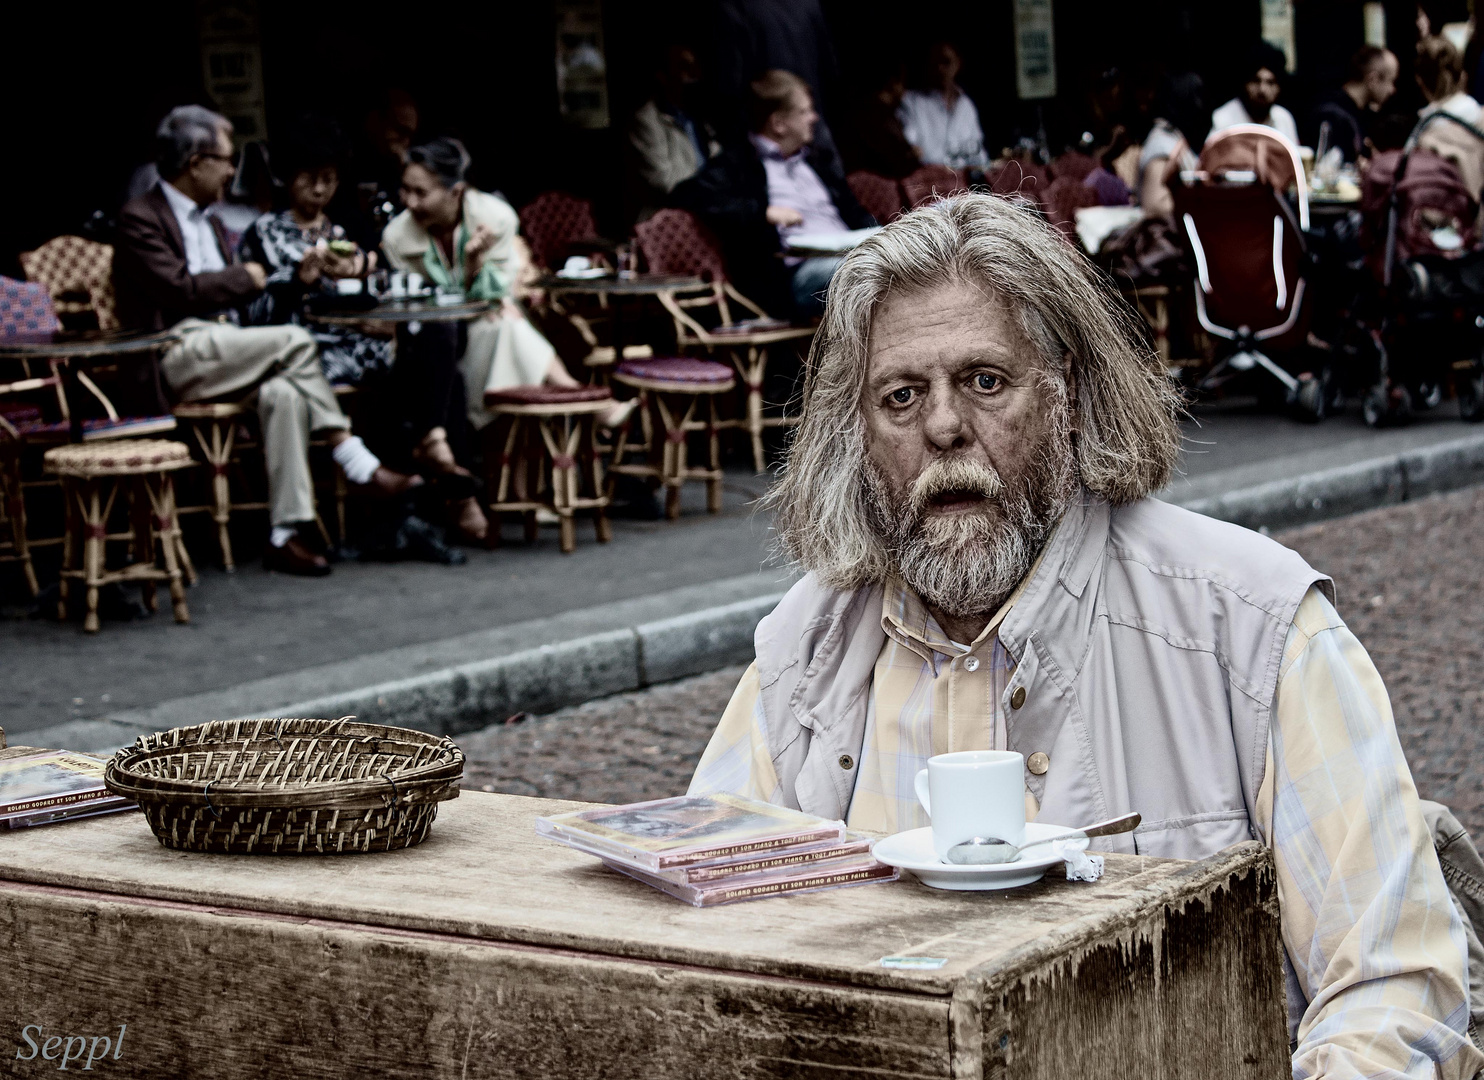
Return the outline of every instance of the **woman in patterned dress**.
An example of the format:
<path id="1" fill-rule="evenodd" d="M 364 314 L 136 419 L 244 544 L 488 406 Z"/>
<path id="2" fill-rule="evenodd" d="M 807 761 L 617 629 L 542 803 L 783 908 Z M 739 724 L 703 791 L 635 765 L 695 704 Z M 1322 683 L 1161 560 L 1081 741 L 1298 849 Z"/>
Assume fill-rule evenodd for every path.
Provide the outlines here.
<path id="1" fill-rule="evenodd" d="M 408 332 L 396 342 L 349 327 L 308 325 L 319 346 L 324 372 L 331 383 L 371 390 L 370 411 L 380 415 L 373 425 L 392 460 L 405 456 L 419 470 L 450 481 L 451 519 L 465 539 L 483 542 L 489 525 L 471 489 L 472 477 L 453 448 L 467 446 L 459 345 L 435 340 L 422 341 Z M 317 292 L 334 292 L 338 278 L 363 278 L 376 267 L 377 252 L 337 251 L 349 247 L 343 227 L 333 224 L 324 212 L 339 186 L 339 164 L 346 152 L 345 138 L 333 120 L 306 115 L 274 149 L 274 169 L 286 189 L 288 208 L 261 216 L 242 238 L 242 257 L 261 263 L 269 272 L 266 288 L 247 310 L 252 324 L 301 323 L 306 300 Z"/>

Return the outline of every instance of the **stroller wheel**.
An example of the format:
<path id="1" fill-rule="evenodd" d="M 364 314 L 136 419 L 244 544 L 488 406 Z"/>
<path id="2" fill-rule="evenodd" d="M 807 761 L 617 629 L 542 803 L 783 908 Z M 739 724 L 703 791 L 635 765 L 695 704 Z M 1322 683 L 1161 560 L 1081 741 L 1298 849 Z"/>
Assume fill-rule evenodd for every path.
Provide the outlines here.
<path id="1" fill-rule="evenodd" d="M 1305 421 L 1316 423 L 1325 419 L 1329 411 L 1329 401 L 1328 378 L 1308 376 L 1300 379 L 1299 384 L 1290 399 L 1290 406 L 1296 418 Z"/>
<path id="2" fill-rule="evenodd" d="M 1459 404 L 1461 418 L 1467 422 L 1478 422 L 1484 419 L 1484 365 L 1475 364 L 1457 379 L 1455 389 Z"/>
<path id="3" fill-rule="evenodd" d="M 1378 384 L 1367 391 L 1362 402 L 1362 413 L 1365 423 L 1372 428 L 1404 424 L 1412 418 L 1412 396 L 1404 386 L 1394 385 L 1388 389 L 1384 384 Z"/>

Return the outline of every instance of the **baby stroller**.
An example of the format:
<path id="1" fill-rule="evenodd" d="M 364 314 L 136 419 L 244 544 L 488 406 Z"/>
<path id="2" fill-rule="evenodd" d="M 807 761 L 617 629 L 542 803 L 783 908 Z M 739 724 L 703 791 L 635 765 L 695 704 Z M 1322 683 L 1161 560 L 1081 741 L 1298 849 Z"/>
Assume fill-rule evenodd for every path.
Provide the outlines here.
<path id="1" fill-rule="evenodd" d="M 1437 406 L 1451 377 L 1463 420 L 1474 422 L 1484 418 L 1484 250 L 1477 250 L 1479 204 L 1454 163 L 1418 145 L 1419 136 L 1433 123 L 1449 123 L 1484 141 L 1484 133 L 1441 110 L 1424 117 L 1413 130 L 1402 150 L 1377 154 L 1366 177 L 1362 193 L 1362 209 L 1371 255 L 1368 261 L 1381 290 L 1377 381 L 1362 397 L 1363 418 L 1371 426 L 1404 422 L 1417 410 Z"/>
<path id="2" fill-rule="evenodd" d="M 1258 125 L 1240 125 L 1214 133 L 1204 145 L 1196 172 L 1183 174 L 1171 190 L 1196 272 L 1196 315 L 1205 332 L 1226 344 L 1218 361 L 1198 384 L 1198 390 L 1214 389 L 1246 373 L 1257 373 L 1259 393 L 1276 389 L 1296 415 L 1308 420 L 1322 420 L 1335 404 L 1332 374 L 1327 363 L 1316 365 L 1317 354 L 1308 345 L 1310 310 L 1307 249 L 1308 203 L 1304 175 L 1296 149 L 1273 129 Z M 1297 190 L 1296 212 L 1281 195 L 1290 186 Z"/>

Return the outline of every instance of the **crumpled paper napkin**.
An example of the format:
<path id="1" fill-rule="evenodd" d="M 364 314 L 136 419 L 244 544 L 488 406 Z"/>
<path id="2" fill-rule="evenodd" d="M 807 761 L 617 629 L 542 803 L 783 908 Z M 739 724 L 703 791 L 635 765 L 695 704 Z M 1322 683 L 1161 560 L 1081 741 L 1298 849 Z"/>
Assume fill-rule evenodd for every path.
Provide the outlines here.
<path id="1" fill-rule="evenodd" d="M 1081 842 L 1076 840 L 1054 841 L 1049 845 L 1053 854 L 1065 862 L 1067 881 L 1096 881 L 1101 877 L 1104 869 L 1104 860 L 1102 855 L 1089 855 L 1078 846 Z"/>

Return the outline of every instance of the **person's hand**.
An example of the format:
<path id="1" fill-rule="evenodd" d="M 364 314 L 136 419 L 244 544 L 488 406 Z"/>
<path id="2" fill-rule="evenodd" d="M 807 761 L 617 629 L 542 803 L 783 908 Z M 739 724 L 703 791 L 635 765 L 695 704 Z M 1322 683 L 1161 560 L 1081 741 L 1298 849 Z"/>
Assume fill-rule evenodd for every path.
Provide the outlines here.
<path id="1" fill-rule="evenodd" d="M 797 210 L 789 207 L 771 205 L 767 207 L 765 215 L 768 222 L 777 227 L 786 227 L 802 225 L 804 221 L 802 214 Z"/>
<path id="2" fill-rule="evenodd" d="M 316 249 L 321 251 L 323 262 L 323 273 L 333 279 L 363 277 L 365 261 L 364 255 L 358 252 L 353 255 L 340 255 L 328 250 Z"/>
<path id="3" fill-rule="evenodd" d="M 317 284 L 324 271 L 325 265 L 325 251 L 316 247 L 309 247 L 301 258 L 297 272 L 298 280 L 307 287 L 313 286 Z"/>
<path id="4" fill-rule="evenodd" d="M 475 229 L 466 242 L 464 252 L 465 266 L 477 267 L 481 258 L 494 246 L 498 239 L 495 233 L 487 225 L 481 224 Z"/>
<path id="5" fill-rule="evenodd" d="M 265 289 L 267 278 L 267 273 L 263 265 L 256 262 L 248 261 L 243 264 L 251 279 L 255 289 L 260 290 Z"/>

